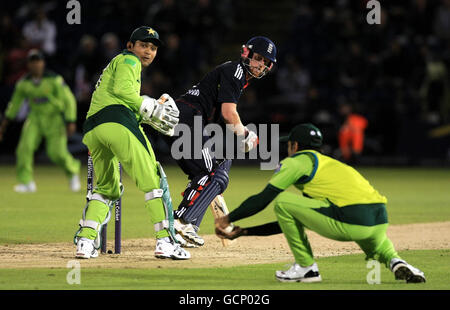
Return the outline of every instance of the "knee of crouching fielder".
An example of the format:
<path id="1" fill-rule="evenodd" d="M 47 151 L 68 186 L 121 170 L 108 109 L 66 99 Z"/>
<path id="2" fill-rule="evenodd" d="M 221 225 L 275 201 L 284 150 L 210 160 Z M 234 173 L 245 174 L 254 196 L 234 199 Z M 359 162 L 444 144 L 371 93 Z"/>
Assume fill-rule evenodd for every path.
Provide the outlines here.
<path id="1" fill-rule="evenodd" d="M 276 214 L 285 213 L 286 211 L 284 207 L 284 199 L 286 195 L 285 194 L 287 193 L 282 192 L 277 196 L 273 202 L 274 202 L 274 210 Z"/>
<path id="2" fill-rule="evenodd" d="M 278 203 L 276 199 L 274 202 L 274 212 L 277 214 L 279 214 L 283 212 L 281 204 Z"/>

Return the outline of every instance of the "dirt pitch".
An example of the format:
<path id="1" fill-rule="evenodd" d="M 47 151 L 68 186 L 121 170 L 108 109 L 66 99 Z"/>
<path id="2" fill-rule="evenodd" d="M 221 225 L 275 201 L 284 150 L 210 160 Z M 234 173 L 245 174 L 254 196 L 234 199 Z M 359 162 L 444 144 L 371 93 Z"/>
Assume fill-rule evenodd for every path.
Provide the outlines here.
<path id="1" fill-rule="evenodd" d="M 266 237 L 243 237 L 236 240 L 225 249 L 218 238 L 213 235 L 205 236 L 205 246 L 199 248 L 189 249 L 193 259 L 186 261 L 177 261 L 156 259 L 153 255 L 155 240 L 151 239 L 136 239 L 123 241 L 121 255 L 110 254 L 100 255 L 99 258 L 87 260 L 79 260 L 83 268 L 192 268 L 225 267 L 243 265 L 292 261 L 293 258 L 283 234 Z M 35 268 L 39 267 L 52 268 L 66 268 L 68 262 L 74 258 L 75 247 L 71 242 L 65 243 L 0 245 L 0 268 Z M 391 225 L 388 229 L 388 236 L 394 244 L 397 250 L 436 249 L 450 249 L 450 222 L 401 225 Z M 353 242 L 336 242 L 322 237 L 313 232 L 309 231 L 308 236 L 316 257 L 333 256 L 358 253 L 363 253 Z M 112 249 L 112 244 L 108 247 Z"/>

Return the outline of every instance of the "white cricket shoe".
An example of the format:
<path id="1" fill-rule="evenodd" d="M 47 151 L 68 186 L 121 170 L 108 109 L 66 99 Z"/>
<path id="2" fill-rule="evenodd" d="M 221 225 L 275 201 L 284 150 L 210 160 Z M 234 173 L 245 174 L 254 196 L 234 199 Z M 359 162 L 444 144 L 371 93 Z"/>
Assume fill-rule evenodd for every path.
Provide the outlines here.
<path id="1" fill-rule="evenodd" d="M 18 192 L 19 193 L 27 193 L 36 192 L 37 190 L 36 185 L 34 181 L 32 181 L 27 184 L 21 184 L 23 183 L 14 186 L 14 191 Z"/>
<path id="2" fill-rule="evenodd" d="M 86 238 L 77 238 L 77 243 L 76 258 L 86 259 L 99 257 L 98 256 L 98 252 L 96 248 L 95 250 L 94 244 L 94 240 L 93 240 Z"/>
<path id="3" fill-rule="evenodd" d="M 81 188 L 81 186 L 79 176 L 78 174 L 74 174 L 70 179 L 70 181 L 69 183 L 71 191 L 75 192 L 79 192 Z"/>
<path id="4" fill-rule="evenodd" d="M 306 267 L 301 267 L 299 264 L 295 263 L 287 270 L 283 271 L 276 271 L 276 277 L 279 281 L 284 282 L 306 282 L 304 283 L 320 282 L 322 281 L 317 264 L 315 262 L 313 265 Z"/>
<path id="5" fill-rule="evenodd" d="M 191 256 L 189 252 L 185 250 L 178 244 L 162 239 L 158 239 L 156 244 L 155 255 L 156 258 L 162 258 L 160 259 L 170 258 L 176 260 L 186 260 L 191 258 Z"/>
<path id="6" fill-rule="evenodd" d="M 179 219 L 175 219 L 174 222 L 174 227 L 175 231 L 179 234 L 187 241 L 199 246 L 203 246 L 204 244 L 204 239 L 200 237 L 197 233 L 197 231 L 193 225 L 189 223 L 190 224 L 183 224 Z"/>
<path id="7" fill-rule="evenodd" d="M 187 241 L 178 233 L 175 236 L 176 241 L 182 246 L 180 247 L 187 248 L 197 248 L 198 246 L 192 243 Z"/>
<path id="8" fill-rule="evenodd" d="M 396 280 L 406 280 L 406 283 L 422 283 L 427 282 L 424 273 L 420 270 L 414 267 L 403 260 L 397 258 L 393 258 L 390 262 L 390 269 L 394 274 Z"/>

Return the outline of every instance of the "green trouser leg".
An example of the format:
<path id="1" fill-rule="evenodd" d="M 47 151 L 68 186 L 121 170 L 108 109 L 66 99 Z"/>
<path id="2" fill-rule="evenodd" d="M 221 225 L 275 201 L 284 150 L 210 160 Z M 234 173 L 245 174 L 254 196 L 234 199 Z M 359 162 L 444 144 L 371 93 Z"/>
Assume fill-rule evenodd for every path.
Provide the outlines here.
<path id="1" fill-rule="evenodd" d="M 16 150 L 17 162 L 17 176 L 19 183 L 27 184 L 33 180 L 33 162 L 34 154 L 41 142 L 43 137 L 45 137 L 47 154 L 52 161 L 62 168 L 68 176 L 79 174 L 81 163 L 70 154 L 67 148 L 67 139 L 65 125 L 61 116 L 42 116 L 38 117 L 30 114 L 23 127 L 19 143 Z"/>
<path id="2" fill-rule="evenodd" d="M 67 145 L 67 140 L 66 127 L 62 117 L 53 117 L 52 119 L 46 121 L 44 117 L 41 121 L 52 125 L 47 125 L 44 133 L 46 142 L 46 148 L 47 154 L 52 162 L 56 164 L 64 170 L 67 176 L 71 176 L 79 173 L 81 164 L 80 165 L 80 161 L 75 159 L 68 150 Z"/>
<path id="3" fill-rule="evenodd" d="M 87 208 L 85 216 L 85 220 L 91 220 L 101 224 L 105 220 L 109 210 L 109 207 L 104 203 L 98 200 L 90 200 Z M 95 240 L 97 236 L 97 231 L 92 228 L 88 227 L 84 227 L 79 231 L 78 237 L 82 237 L 90 239 Z"/>
<path id="4" fill-rule="evenodd" d="M 147 148 L 123 125 L 115 123 L 103 123 L 90 131 L 84 136 L 83 141 L 87 146 L 90 151 L 93 161 L 96 180 L 96 186 L 93 192 L 100 194 L 107 199 L 112 200 L 117 200 L 120 196 L 120 176 L 118 168 L 119 160 L 124 170 L 133 180 L 138 188 L 142 192 L 147 193 L 160 188 L 160 179 L 155 157 L 150 143 L 141 129 L 141 132 L 145 140 Z M 145 202 L 145 206 L 149 213 L 151 222 L 154 225 L 166 219 L 163 202 L 161 198 L 156 198 Z M 156 231 L 156 237 L 161 238 L 169 235 L 166 229 Z"/>
<path id="5" fill-rule="evenodd" d="M 16 151 L 16 170 L 18 182 L 23 184 L 27 184 L 33 180 L 33 162 L 34 154 L 40 144 L 42 139 L 42 135 L 40 129 L 38 120 L 34 117 L 29 117 L 25 122 L 23 126 L 19 142 Z"/>
<path id="6" fill-rule="evenodd" d="M 367 227 L 367 231 L 366 236 L 356 233 L 349 229 L 351 235 L 355 235 L 354 237 L 355 241 L 360 247 L 366 255 L 366 259 L 375 259 L 384 264 L 389 268 L 391 259 L 396 258 L 400 258 L 393 245 L 390 239 L 387 238 L 386 231 L 389 224 L 383 224 L 374 226 Z"/>
<path id="7" fill-rule="evenodd" d="M 303 267 L 308 266 L 314 263 L 313 253 L 305 232 L 303 228 L 307 228 L 327 238 L 339 241 L 355 241 L 365 253 L 368 258 L 375 258 L 387 266 L 392 258 L 399 257 L 390 241 L 386 235 L 386 229 L 388 224 L 369 226 L 356 225 L 344 223 L 322 214 L 313 209 L 330 206 L 329 202 L 304 197 L 290 192 L 280 193 L 275 201 L 275 212 L 280 226 L 293 253 L 296 262 Z"/>

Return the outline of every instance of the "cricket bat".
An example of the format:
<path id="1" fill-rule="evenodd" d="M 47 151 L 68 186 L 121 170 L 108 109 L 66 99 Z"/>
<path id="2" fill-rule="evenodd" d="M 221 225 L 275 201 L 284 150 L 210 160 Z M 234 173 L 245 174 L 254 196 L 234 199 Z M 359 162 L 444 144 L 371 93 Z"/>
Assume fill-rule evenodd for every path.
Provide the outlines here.
<path id="1" fill-rule="evenodd" d="M 221 195 L 217 195 L 214 200 L 210 203 L 211 210 L 215 219 L 227 215 L 229 212 L 223 196 Z M 222 245 L 225 247 L 229 245 L 230 243 L 234 241 L 235 240 L 221 239 Z M 225 229 L 227 232 L 231 232 L 233 229 L 234 225 L 232 223 Z"/>

